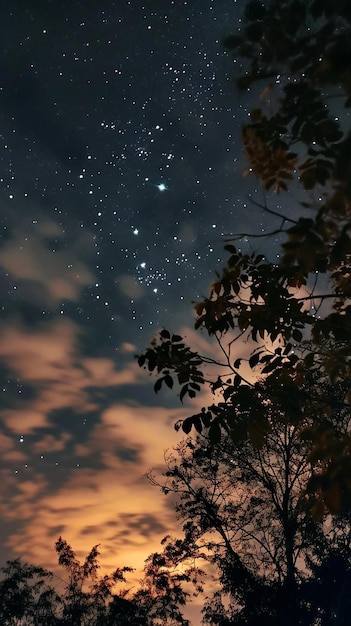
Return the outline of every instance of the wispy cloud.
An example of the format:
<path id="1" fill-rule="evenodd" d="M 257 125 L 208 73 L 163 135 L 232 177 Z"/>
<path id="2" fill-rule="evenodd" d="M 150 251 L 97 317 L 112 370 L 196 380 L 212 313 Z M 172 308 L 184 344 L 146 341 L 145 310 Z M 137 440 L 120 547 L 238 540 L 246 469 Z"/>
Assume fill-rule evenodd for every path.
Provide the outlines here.
<path id="1" fill-rule="evenodd" d="M 55 306 L 66 300 L 78 300 L 84 287 L 91 284 L 94 280 L 94 276 L 84 259 L 92 237 L 87 231 L 79 233 L 70 240 L 60 226 L 54 222 L 45 218 L 40 218 L 31 222 L 26 221 L 19 227 L 14 226 L 12 234 L 0 251 L 0 266 L 16 280 L 26 284 L 25 292 L 35 302 L 40 305 Z M 65 246 L 61 245 L 65 236 Z M 30 294 L 27 290 L 30 285 Z"/>
<path id="2" fill-rule="evenodd" d="M 38 328 L 30 330 L 20 322 L 11 322 L 4 324 L 0 334 L 0 362 L 8 368 L 12 375 L 31 388 L 33 398 L 23 402 L 19 395 L 16 406 L 0 410 L 0 417 L 9 429 L 17 433 L 28 433 L 36 429 L 48 426 L 48 416 L 54 410 L 68 408 L 80 413 L 96 410 L 98 406 L 91 392 L 95 388 L 105 389 L 125 385 L 134 384 L 142 378 L 136 362 L 130 361 L 126 364 L 122 362 L 122 368 L 118 370 L 115 362 L 111 359 L 97 358 L 86 358 L 79 353 L 79 340 L 81 333 L 79 326 L 67 319 L 59 318 L 49 322 L 43 322 Z"/>

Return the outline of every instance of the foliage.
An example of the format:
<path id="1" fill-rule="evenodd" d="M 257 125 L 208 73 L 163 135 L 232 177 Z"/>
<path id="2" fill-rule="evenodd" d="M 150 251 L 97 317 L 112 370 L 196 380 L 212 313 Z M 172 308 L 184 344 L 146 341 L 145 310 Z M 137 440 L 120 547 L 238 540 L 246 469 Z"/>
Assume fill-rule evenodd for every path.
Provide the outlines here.
<path id="1" fill-rule="evenodd" d="M 341 626 L 348 626 L 350 619 L 351 600 L 350 596 L 351 576 L 351 566 L 350 553 L 346 556 L 339 550 L 331 550 L 324 560 L 319 563 L 312 565 L 312 576 L 309 580 L 305 582 L 303 589 L 304 602 L 306 607 L 306 612 L 309 617 L 310 623 L 318 622 L 321 626 L 327 626 L 333 622 Z"/>
<path id="2" fill-rule="evenodd" d="M 60 536 L 55 545 L 59 563 L 69 576 L 63 593 L 59 594 L 47 582 L 53 575 L 44 569 L 23 563 L 19 559 L 9 562 L 2 570 L 2 578 L 0 582 L 0 619 L 3 626 L 77 626 L 166 626 L 189 626 L 189 622 L 184 617 L 182 611 L 190 595 L 189 591 L 183 590 L 183 584 L 193 586 L 196 594 L 201 591 L 200 571 L 192 565 L 186 567 L 182 564 L 181 570 L 176 569 L 184 553 L 183 542 L 171 542 L 168 537 L 164 539 L 162 553 L 155 553 L 149 556 L 145 564 L 144 576 L 138 589 L 133 593 L 127 589 L 123 589 L 116 593 L 115 584 L 126 582 L 125 574 L 133 570 L 129 567 L 118 568 L 110 575 L 98 576 L 99 564 L 98 560 L 99 552 L 97 545 L 93 547 L 81 564 L 72 547 Z"/>
<path id="3" fill-rule="evenodd" d="M 77 626 L 87 623 L 91 624 L 92 615 L 105 612 L 107 600 L 111 599 L 112 595 L 112 588 L 119 582 L 125 582 L 124 572 L 132 571 L 130 567 L 117 568 L 111 575 L 98 578 L 97 574 L 99 567 L 98 558 L 99 554 L 98 545 L 94 546 L 86 557 L 82 565 L 78 560 L 75 553 L 69 544 L 63 539 L 60 536 L 55 545 L 55 549 L 58 555 L 58 562 L 66 571 L 69 577 L 62 603 L 63 607 L 62 612 L 63 624 L 70 624 L 74 623 Z"/>
<path id="4" fill-rule="evenodd" d="M 168 535 L 162 540 L 163 549 L 162 553 L 153 553 L 146 560 L 143 580 L 140 588 L 134 596 L 134 600 L 142 605 L 148 617 L 150 626 L 190 626 L 189 622 L 182 613 L 182 609 L 185 605 L 190 594 L 184 590 L 183 584 L 191 584 L 195 590 L 195 595 L 202 591 L 201 580 L 202 571 L 193 565 L 186 566 L 185 563 L 189 558 L 187 543 L 180 540 L 172 540 Z"/>
<path id="5" fill-rule="evenodd" d="M 146 350 L 145 354 L 140 356 L 138 362 L 141 367 L 147 362 L 148 371 L 152 372 L 155 370 L 162 375 L 153 386 L 156 393 L 161 389 L 163 382 L 171 389 L 173 386 L 173 379 L 169 372 L 171 368 L 176 377 L 177 381 L 182 387 L 180 394 L 181 401 L 187 393 L 190 398 L 195 398 L 196 392 L 200 390 L 200 384 L 204 383 L 202 371 L 198 368 L 201 363 L 198 355 L 192 351 L 184 344 L 181 336 L 177 335 L 172 335 L 165 329 L 160 332 L 160 343 L 155 340 L 151 342 L 151 348 Z"/>
<path id="6" fill-rule="evenodd" d="M 246 3 L 244 30 L 225 38 L 223 44 L 238 56 L 247 59 L 247 71 L 237 79 L 238 87 L 247 89 L 263 82 L 264 86 L 262 97 L 274 100 L 278 84 L 279 94 L 274 113 L 268 117 L 259 106 L 251 111 L 251 123 L 244 126 L 243 133 L 244 144 L 248 152 L 251 169 L 262 181 L 266 190 L 274 186 L 277 192 L 287 189 L 287 182 L 297 175 L 304 189 L 313 189 L 317 184 L 324 185 L 333 178 L 343 182 L 342 160 L 350 141 L 349 135 L 344 136 L 339 120 L 325 103 L 328 98 L 340 98 L 342 106 L 351 107 L 351 71 L 349 60 L 351 50 L 349 41 L 351 13 L 348 0 L 342 0 L 332 3 L 328 0 L 273 0 L 263 3 L 254 0 Z M 304 159 L 297 165 L 298 157 Z M 326 89 L 332 90 L 326 95 Z M 290 151 L 293 145 L 296 151 Z"/>
<path id="7" fill-rule="evenodd" d="M 6 566 L 2 568 L 3 576 L 0 582 L 0 621 L 3 626 L 15 626 L 23 623 L 25 617 L 27 626 L 39 626 L 44 623 L 48 626 L 56 626 L 57 622 L 55 613 L 57 604 L 60 600 L 54 590 L 48 583 L 52 576 L 50 572 L 40 567 L 33 566 L 26 563 L 21 563 L 19 559 L 7 562 Z"/>
<path id="8" fill-rule="evenodd" d="M 351 581 L 350 515 L 328 516 L 321 522 L 313 521 L 300 495 L 308 480 L 310 473 L 309 448 L 301 443 L 298 427 L 278 422 L 271 414 L 269 431 L 260 446 L 254 446 L 247 440 L 238 448 L 229 436 L 223 436 L 219 442 L 213 443 L 206 432 L 187 438 L 165 454 L 166 470 L 160 479 L 153 471 L 149 475 L 149 480 L 167 495 L 172 494 L 178 516 L 182 523 L 184 540 L 174 540 L 173 546 L 180 560 L 201 559 L 207 561 L 216 581 L 216 592 L 206 599 L 203 609 L 203 623 L 211 626 L 256 625 L 327 626 L 337 615 L 337 623 L 346 624 L 349 619 L 349 593 Z"/>
<path id="9" fill-rule="evenodd" d="M 279 210 L 253 200 L 272 219 L 279 219 L 279 226 L 263 236 L 280 235 L 283 253 L 278 264 L 255 252 L 248 254 L 234 243 L 237 239 L 261 237 L 259 233 L 235 233 L 226 247 L 229 256 L 226 266 L 217 276 L 208 296 L 195 305 L 195 328 L 206 333 L 215 340 L 218 357 L 199 354 L 164 328 L 138 360 L 140 364 L 158 375 L 154 390 L 159 391 L 163 382 L 169 387 L 179 384 L 181 401 L 188 394 L 192 399 L 209 385 L 214 397 L 214 403 L 184 420 L 181 425 L 185 433 L 207 431 L 212 442 L 217 444 L 224 435 L 229 435 L 238 448 L 247 441 L 259 448 L 270 431 L 271 420 L 297 428 L 302 446 L 309 445 L 310 476 L 303 494 L 315 517 L 320 519 L 326 510 L 339 514 L 351 507 L 351 438 L 347 428 L 351 398 L 351 134 L 346 124 L 347 109 L 351 104 L 351 69 L 349 52 L 351 36 L 351 11 L 347 0 L 272 0 L 264 3 L 253 0 L 247 2 L 243 28 L 223 42 L 246 65 L 238 81 L 239 88 L 261 91 L 261 104 L 251 111 L 250 122 L 243 127 L 243 141 L 249 164 L 248 172 L 256 176 L 273 203 L 273 190 L 287 194 L 281 200 Z"/>
<path id="10" fill-rule="evenodd" d="M 259 449 L 246 442 L 238 449 L 229 436 L 214 444 L 206 434 L 180 442 L 175 451 L 166 453 L 167 470 L 162 481 L 151 474 L 149 479 L 166 493 L 174 493 L 177 500 L 176 510 L 182 522 L 188 554 L 205 559 L 216 566 L 219 588 L 204 606 L 205 623 L 222 624 L 225 615 L 231 615 L 231 619 L 251 619 L 255 616 L 271 616 L 281 614 L 291 615 L 298 606 L 299 586 L 304 579 L 308 560 L 312 562 L 315 542 L 320 539 L 320 527 L 315 525 L 300 501 L 299 495 L 307 480 L 309 466 L 306 449 L 302 454 L 296 427 L 275 424 L 273 420 L 271 431 Z M 224 609 L 222 598 L 228 595 L 230 608 Z"/>

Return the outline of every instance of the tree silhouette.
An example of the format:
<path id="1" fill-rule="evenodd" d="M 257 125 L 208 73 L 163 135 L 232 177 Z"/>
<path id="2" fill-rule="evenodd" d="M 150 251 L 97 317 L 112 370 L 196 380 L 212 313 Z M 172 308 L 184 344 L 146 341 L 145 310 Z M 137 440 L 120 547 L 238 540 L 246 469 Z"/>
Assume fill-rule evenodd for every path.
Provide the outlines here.
<path id="1" fill-rule="evenodd" d="M 118 568 L 109 575 L 99 576 L 99 550 L 97 545 L 92 548 L 81 564 L 73 549 L 67 541 L 60 537 L 55 544 L 59 564 L 63 567 L 68 577 L 63 593 L 59 594 L 48 583 L 52 578 L 53 574 L 41 568 L 23 563 L 18 559 L 10 562 L 2 569 L 2 577 L 0 581 L 0 620 L 6 626 L 117 626 L 190 626 L 183 614 L 183 609 L 190 595 L 189 588 L 193 587 L 195 593 L 199 593 L 201 589 L 199 578 L 202 572 L 192 565 L 184 566 L 180 559 L 182 542 L 174 543 L 167 538 L 162 541 L 162 552 L 152 554 L 146 559 L 143 577 L 138 588 L 134 590 L 123 588 L 116 593 L 116 584 L 126 582 L 125 574 L 133 569 L 129 567 Z M 189 590 L 184 590 L 184 585 L 188 586 Z M 177 568 L 181 563 L 181 570 Z"/>
<path id="2" fill-rule="evenodd" d="M 68 573 L 69 577 L 64 592 L 60 595 L 52 585 L 53 574 L 45 569 L 24 563 L 18 559 L 9 562 L 2 570 L 2 578 L 0 582 L 0 614 L 1 624 L 9 626 L 100 626 L 105 623 L 111 626 L 121 623 L 115 620 L 117 614 L 116 607 L 123 605 L 123 612 L 127 616 L 138 615 L 137 605 L 134 606 L 132 600 L 124 598 L 124 591 L 119 596 L 112 593 L 117 582 L 125 582 L 124 574 L 132 569 L 127 567 L 118 568 L 110 575 L 98 576 L 98 546 L 93 547 L 81 565 L 70 545 L 60 537 L 54 545 L 59 558 L 59 563 Z M 123 623 L 139 626 L 146 626 L 147 622 L 140 619 Z"/>
<path id="3" fill-rule="evenodd" d="M 98 559 L 99 554 L 98 545 L 94 546 L 81 564 L 71 546 L 60 536 L 55 545 L 55 549 L 58 555 L 58 563 L 65 569 L 69 576 L 63 599 L 62 622 L 64 626 L 73 624 L 79 626 L 92 623 L 92 618 L 103 615 L 107 610 L 107 602 L 112 599 L 112 590 L 117 582 L 125 582 L 125 573 L 133 570 L 129 567 L 117 568 L 113 573 L 99 578 L 98 573 L 99 566 Z"/>
<path id="4" fill-rule="evenodd" d="M 43 568 L 23 563 L 18 559 L 8 562 L 2 569 L 3 576 L 0 582 L 0 621 L 3 626 L 15 626 L 24 624 L 30 626 L 40 626 L 44 624 L 48 626 L 57 626 L 59 622 L 57 615 L 60 599 L 53 587 L 48 584 L 52 578 L 52 574 Z"/>
<path id="5" fill-rule="evenodd" d="M 274 0 L 265 3 L 248 1 L 242 29 L 223 42 L 244 64 L 244 72 L 238 79 L 239 88 L 257 90 L 258 106 L 251 113 L 251 121 L 243 126 L 243 140 L 248 162 L 247 173 L 255 175 L 262 184 L 265 201 L 252 200 L 253 211 L 258 204 L 278 225 L 263 236 L 280 235 L 283 254 L 279 263 L 257 253 L 246 253 L 243 236 L 254 239 L 263 233 L 233 233 L 226 247 L 229 257 L 225 268 L 218 273 L 208 296 L 195 305 L 195 328 L 206 332 L 215 342 L 216 356 L 200 354 L 186 345 L 182 338 L 163 329 L 138 359 L 139 365 L 158 375 L 154 391 L 159 392 L 163 384 L 171 388 L 178 382 L 180 399 L 193 398 L 208 385 L 214 395 L 214 403 L 182 422 L 184 432 L 208 430 L 209 437 L 215 444 L 225 433 L 240 447 L 247 439 L 259 448 L 270 428 L 269 416 L 274 410 L 277 421 L 296 427 L 303 446 L 309 442 L 311 469 L 305 494 L 315 518 L 322 517 L 325 510 L 340 514 L 351 506 L 351 438 L 344 426 L 344 415 L 350 415 L 351 387 L 351 199 L 350 194 L 351 138 L 344 110 L 351 106 L 351 68 L 347 60 L 351 33 L 351 11 L 346 0 Z M 273 205 L 277 193 L 281 193 L 279 209 Z M 338 387 L 337 399 L 332 387 Z"/>
<path id="6" fill-rule="evenodd" d="M 133 595 L 133 602 L 142 607 L 147 618 L 147 626 L 190 626 L 190 622 L 184 617 L 183 610 L 189 599 L 191 594 L 196 596 L 203 591 L 202 586 L 203 571 L 194 564 L 195 554 L 187 541 L 172 538 L 168 535 L 161 541 L 162 551 L 153 553 L 145 560 L 144 575 L 139 588 Z"/>
<path id="7" fill-rule="evenodd" d="M 118 626 L 122 624 L 126 626 L 149 626 L 148 618 L 144 607 L 121 595 L 115 595 L 108 607 L 107 612 L 99 617 L 97 622 L 97 626 Z"/>
<path id="8" fill-rule="evenodd" d="M 300 585 L 307 575 L 307 564 L 314 563 L 314 545 L 323 539 L 322 527 L 314 523 L 299 497 L 308 480 L 309 472 L 307 449 L 303 452 L 296 427 L 280 424 L 271 418 L 271 429 L 260 449 L 245 441 L 238 451 L 230 437 L 222 437 L 218 443 L 213 443 L 205 433 L 185 440 L 165 456 L 167 470 L 162 480 L 150 473 L 150 482 L 161 487 L 164 493 L 173 493 L 177 499 L 176 510 L 183 524 L 187 558 L 190 551 L 194 558 L 204 558 L 216 566 L 220 588 L 205 606 L 204 612 L 209 623 L 221 623 L 226 613 L 220 598 L 227 593 L 230 599 L 231 619 L 285 618 L 285 623 L 298 623 L 300 608 Z M 217 621 L 212 613 L 216 610 Z"/>

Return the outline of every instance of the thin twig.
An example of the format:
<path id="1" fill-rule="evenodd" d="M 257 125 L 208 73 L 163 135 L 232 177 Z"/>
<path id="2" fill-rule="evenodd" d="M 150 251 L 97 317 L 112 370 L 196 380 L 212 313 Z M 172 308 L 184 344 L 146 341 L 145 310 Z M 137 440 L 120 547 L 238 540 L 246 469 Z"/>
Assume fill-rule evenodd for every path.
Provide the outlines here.
<path id="1" fill-rule="evenodd" d="M 298 221 L 289 218 L 278 212 L 268 208 L 266 204 L 263 205 L 256 201 L 248 195 L 249 202 L 250 200 L 254 205 L 268 213 L 280 218 L 284 221 L 289 222 L 294 224 L 298 224 Z"/>

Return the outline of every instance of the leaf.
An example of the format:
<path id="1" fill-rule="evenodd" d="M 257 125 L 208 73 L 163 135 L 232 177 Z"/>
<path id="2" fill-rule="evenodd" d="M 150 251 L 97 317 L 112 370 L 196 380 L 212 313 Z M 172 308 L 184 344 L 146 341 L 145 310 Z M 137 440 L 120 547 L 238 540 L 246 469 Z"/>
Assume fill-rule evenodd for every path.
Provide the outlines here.
<path id="1" fill-rule="evenodd" d="M 254 263 L 257 265 L 263 261 L 264 259 L 265 261 L 265 255 L 264 255 L 260 254 L 262 255 L 257 255 L 254 260 Z"/>
<path id="2" fill-rule="evenodd" d="M 289 364 L 291 365 L 295 365 L 299 360 L 299 359 L 298 355 L 294 354 L 290 354 L 288 358 L 289 360 Z"/>
<path id="3" fill-rule="evenodd" d="M 204 411 L 203 409 L 201 416 L 202 421 L 205 427 L 207 428 L 210 426 L 212 419 L 212 413 L 211 415 L 210 411 Z"/>
<path id="4" fill-rule="evenodd" d="M 209 429 L 209 437 L 210 441 L 214 444 L 218 444 L 221 440 L 221 429 L 218 423 L 218 421 L 214 421 L 211 425 Z"/>
<path id="5" fill-rule="evenodd" d="M 165 376 L 164 379 L 165 384 L 171 389 L 173 388 L 173 386 L 174 382 L 172 377 L 169 374 Z"/>
<path id="6" fill-rule="evenodd" d="M 196 384 L 198 383 L 190 382 L 190 387 L 196 391 L 200 391 L 201 390 L 200 385 Z"/>
<path id="7" fill-rule="evenodd" d="M 223 399 L 227 401 L 233 394 L 233 387 L 226 387 L 223 392 Z"/>
<path id="8" fill-rule="evenodd" d="M 260 363 L 267 363 L 271 361 L 273 357 L 273 355 L 269 354 L 268 355 L 264 355 L 260 360 Z"/>
<path id="9" fill-rule="evenodd" d="M 232 254 L 228 260 L 227 263 L 229 268 L 235 267 L 237 264 L 239 259 L 240 259 L 239 255 L 235 254 Z"/>
<path id="10" fill-rule="evenodd" d="M 144 354 L 143 354 L 138 357 L 138 365 L 141 367 L 145 364 L 146 358 Z"/>
<path id="11" fill-rule="evenodd" d="M 292 333 L 292 336 L 295 341 L 300 342 L 302 340 L 303 336 L 302 332 L 298 329 L 295 328 Z"/>
<path id="12" fill-rule="evenodd" d="M 186 394 L 188 391 L 188 386 L 187 384 L 183 386 L 180 393 L 180 401 L 183 402 L 183 399 Z"/>
<path id="13" fill-rule="evenodd" d="M 157 393 L 159 392 L 162 386 L 163 380 L 164 382 L 164 377 L 160 378 L 159 378 L 154 385 L 154 389 L 155 393 Z"/>
<path id="14" fill-rule="evenodd" d="M 184 419 L 182 423 L 182 430 L 187 434 L 189 434 L 192 428 L 193 424 L 193 418 L 191 417 L 187 417 L 189 418 Z"/>
<path id="15" fill-rule="evenodd" d="M 164 329 L 160 331 L 160 336 L 165 339 L 170 339 L 170 334 L 168 330 Z"/>
<path id="16" fill-rule="evenodd" d="M 153 353 L 148 356 L 148 368 L 150 372 L 154 370 L 156 366 L 156 357 Z"/>
<path id="17" fill-rule="evenodd" d="M 336 121 L 328 119 L 319 124 L 318 129 L 322 134 L 325 139 L 329 142 L 336 142 L 343 136 Z"/>
<path id="18" fill-rule="evenodd" d="M 184 368 L 179 370 L 177 375 L 178 377 L 178 381 L 180 385 L 184 383 L 188 382 L 189 378 L 189 373 L 187 368 Z"/>
<path id="19" fill-rule="evenodd" d="M 171 339 L 172 343 L 177 343 L 182 341 L 182 337 L 179 335 L 173 334 Z"/>
<path id="20" fill-rule="evenodd" d="M 313 363 L 314 363 L 315 355 L 313 352 L 311 352 L 307 354 L 304 359 L 304 362 L 307 368 L 308 368 L 312 367 Z"/>
<path id="21" fill-rule="evenodd" d="M 241 358 L 237 358 L 234 362 L 234 367 L 235 369 L 239 368 L 242 360 Z"/>
<path id="22" fill-rule="evenodd" d="M 196 431 L 201 434 L 202 430 L 202 423 L 201 418 L 199 415 L 195 415 L 194 417 L 193 415 L 193 425 Z"/>
<path id="23" fill-rule="evenodd" d="M 215 382 L 211 383 L 211 390 L 213 394 L 215 391 L 223 386 L 222 380 L 220 376 L 219 375 L 217 379 Z"/>
<path id="24" fill-rule="evenodd" d="M 252 370 L 258 363 L 260 358 L 260 356 L 261 352 L 258 352 L 254 354 L 249 358 L 249 365 Z"/>
<path id="25" fill-rule="evenodd" d="M 278 356 L 274 358 L 273 359 L 268 365 L 263 368 L 262 373 L 263 374 L 269 373 L 271 372 L 279 366 L 281 365 L 282 359 L 282 358 Z"/>

